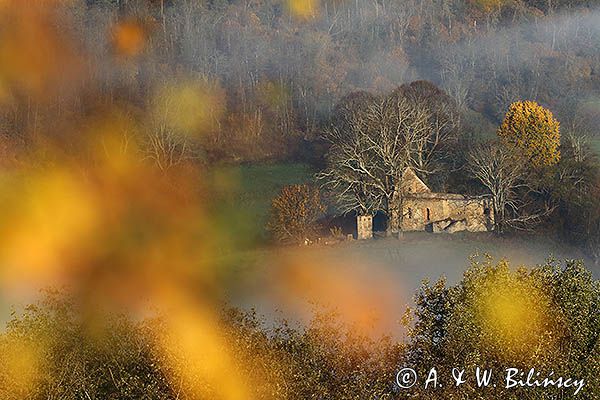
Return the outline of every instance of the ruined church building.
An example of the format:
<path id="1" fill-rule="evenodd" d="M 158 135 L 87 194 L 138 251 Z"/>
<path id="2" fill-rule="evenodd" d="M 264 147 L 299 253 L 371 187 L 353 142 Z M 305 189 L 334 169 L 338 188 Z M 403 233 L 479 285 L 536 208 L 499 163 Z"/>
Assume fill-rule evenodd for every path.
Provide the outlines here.
<path id="1" fill-rule="evenodd" d="M 417 175 L 410 167 L 403 172 L 403 193 L 401 231 L 425 231 L 435 233 L 452 233 L 461 231 L 478 232 L 490 231 L 493 226 L 493 214 L 490 196 L 468 196 L 459 194 L 441 193 L 434 193 Z M 357 239 L 367 239 L 373 237 L 371 216 L 358 216 L 357 221 Z"/>

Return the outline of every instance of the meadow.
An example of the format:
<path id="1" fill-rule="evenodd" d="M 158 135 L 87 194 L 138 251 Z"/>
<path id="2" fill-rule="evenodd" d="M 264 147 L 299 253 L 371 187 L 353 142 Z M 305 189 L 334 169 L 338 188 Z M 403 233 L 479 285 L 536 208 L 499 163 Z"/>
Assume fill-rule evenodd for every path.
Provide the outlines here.
<path id="1" fill-rule="evenodd" d="M 233 226 L 236 232 L 245 238 L 244 243 L 253 244 L 266 241 L 268 234 L 265 228 L 267 222 L 272 200 L 279 192 L 283 186 L 288 185 L 313 182 L 315 172 L 309 165 L 300 163 L 274 163 L 272 164 L 249 164 L 223 167 L 217 173 L 219 180 L 230 182 L 225 195 L 226 201 L 221 204 L 220 214 L 227 219 L 226 223 Z M 222 179 L 225 175 L 229 179 Z"/>
<path id="2" fill-rule="evenodd" d="M 590 141 L 590 146 L 591 146 L 593 150 L 595 150 L 599 157 L 600 157 L 600 139 L 594 139 Z"/>

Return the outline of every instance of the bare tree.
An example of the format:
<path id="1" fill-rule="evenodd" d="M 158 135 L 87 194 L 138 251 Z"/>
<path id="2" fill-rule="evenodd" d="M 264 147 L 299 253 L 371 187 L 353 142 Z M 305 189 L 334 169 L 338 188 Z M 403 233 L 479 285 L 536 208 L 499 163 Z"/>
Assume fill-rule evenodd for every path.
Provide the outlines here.
<path id="1" fill-rule="evenodd" d="M 400 95 L 406 97 L 414 108 L 428 111 L 427 127 L 413 135 L 408 142 L 410 149 L 411 166 L 422 174 L 427 175 L 439 172 L 441 161 L 449 156 L 448 147 L 456 142 L 460 120 L 459 105 L 450 96 L 433 84 L 427 81 L 417 81 L 408 85 L 404 85 L 392 94 L 392 97 Z"/>
<path id="2" fill-rule="evenodd" d="M 530 182 L 528 163 L 509 149 L 499 143 L 483 144 L 475 149 L 469 155 L 469 168 L 473 176 L 478 179 L 489 192 L 492 198 L 494 218 L 494 231 L 502 235 L 507 227 L 528 230 L 541 221 L 543 217 L 551 213 L 555 207 L 547 203 L 543 208 L 536 208 L 531 200 L 538 191 Z"/>
<path id="3" fill-rule="evenodd" d="M 374 98 L 363 95 L 353 96 L 353 100 L 345 103 L 343 110 L 336 117 L 335 123 L 325 136 L 331 146 L 327 155 L 328 166 L 320 176 L 326 186 L 334 193 L 334 197 L 344 212 L 356 211 L 362 214 L 371 214 L 377 211 L 384 211 L 389 218 L 388 233 L 400 231 L 402 200 L 402 177 L 406 167 L 412 167 L 419 172 L 427 174 L 433 171 L 434 161 L 445 143 L 451 135 L 450 118 L 444 121 L 441 104 L 437 109 L 414 87 L 400 87 L 389 96 L 381 98 Z"/>
<path id="4" fill-rule="evenodd" d="M 196 145 L 190 141 L 190 139 L 175 133 L 163 126 L 160 126 L 149 133 L 146 138 L 143 148 L 144 158 L 152 161 L 162 171 L 166 171 L 178 165 L 198 158 L 198 150 Z"/>
<path id="5" fill-rule="evenodd" d="M 470 84 L 472 83 L 473 75 L 469 69 L 465 65 L 464 60 L 456 60 L 460 56 L 456 53 L 444 54 L 441 63 L 441 69 L 440 73 L 444 88 L 448 91 L 457 103 L 458 107 L 462 109 L 467 108 L 470 95 Z"/>

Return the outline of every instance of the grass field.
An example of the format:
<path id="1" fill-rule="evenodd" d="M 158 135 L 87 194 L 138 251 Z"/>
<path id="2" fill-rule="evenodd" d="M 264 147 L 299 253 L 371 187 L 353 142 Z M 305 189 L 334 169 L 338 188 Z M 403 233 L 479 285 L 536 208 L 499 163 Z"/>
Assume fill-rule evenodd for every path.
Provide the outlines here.
<path id="1" fill-rule="evenodd" d="M 591 147 L 595 150 L 599 157 L 600 157 L 600 139 L 592 139 L 590 142 Z"/>
<path id="2" fill-rule="evenodd" d="M 234 228 L 237 235 L 243 235 L 247 242 L 254 242 L 263 240 L 266 236 L 265 226 L 267 221 L 272 199 L 277 195 L 283 186 L 287 185 L 314 182 L 314 172 L 308 164 L 295 164 L 268 164 L 246 165 L 227 167 L 220 171 L 230 183 L 230 192 L 228 196 L 229 201 L 221 205 L 223 208 L 221 213 L 227 220 L 223 222 Z"/>
<path id="3" fill-rule="evenodd" d="M 260 219 L 264 219 L 269 212 L 271 201 L 285 185 L 305 183 L 313 181 L 314 171 L 308 166 L 304 164 L 266 164 L 262 165 L 248 165 L 239 167 L 240 186 L 239 199 L 241 205 L 251 211 L 254 215 Z"/>

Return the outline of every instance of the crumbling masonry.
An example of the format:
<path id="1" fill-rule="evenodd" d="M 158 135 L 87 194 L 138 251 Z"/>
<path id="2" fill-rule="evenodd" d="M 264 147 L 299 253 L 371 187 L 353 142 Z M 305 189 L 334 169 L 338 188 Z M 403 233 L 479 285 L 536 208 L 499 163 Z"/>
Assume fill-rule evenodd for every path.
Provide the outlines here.
<path id="1" fill-rule="evenodd" d="M 493 211 L 490 196 L 468 196 L 459 194 L 439 193 L 432 192 L 429 188 L 416 174 L 412 169 L 408 168 L 404 171 L 402 182 L 402 215 L 400 226 L 402 231 L 424 231 L 436 233 L 446 232 L 451 233 L 462 231 L 477 232 L 490 231 L 493 227 Z M 371 237 L 365 230 L 372 225 L 365 220 L 366 216 L 361 216 L 357 222 L 359 226 L 358 233 L 358 239 L 366 239 Z"/>

